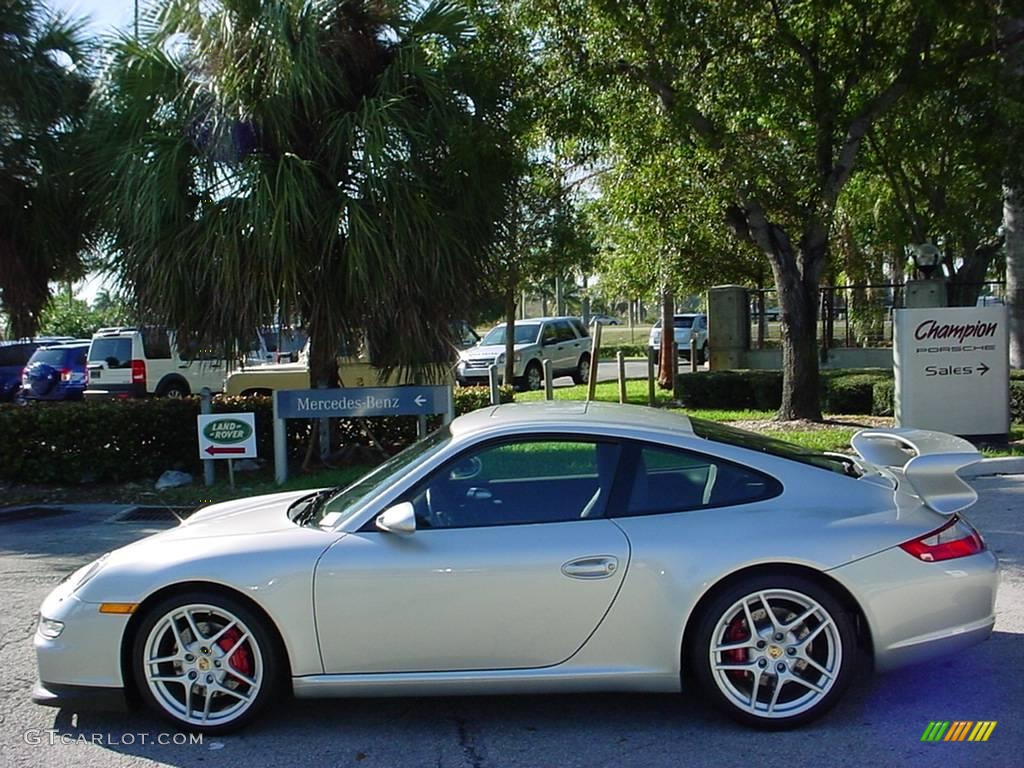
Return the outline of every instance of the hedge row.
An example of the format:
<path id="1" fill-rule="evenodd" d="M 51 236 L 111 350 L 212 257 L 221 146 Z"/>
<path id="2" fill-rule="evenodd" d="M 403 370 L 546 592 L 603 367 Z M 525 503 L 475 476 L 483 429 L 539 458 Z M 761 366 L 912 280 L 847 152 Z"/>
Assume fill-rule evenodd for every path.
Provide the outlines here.
<path id="1" fill-rule="evenodd" d="M 198 397 L 178 400 L 155 398 L 98 402 L 38 403 L 0 406 L 0 480 L 39 483 L 73 483 L 152 479 L 170 468 L 197 473 L 201 468 L 197 447 L 196 418 L 200 411 Z M 369 445 L 372 438 L 391 453 L 415 441 L 417 417 L 386 417 L 357 420 L 332 419 L 333 445 Z M 272 455 L 272 402 L 270 397 L 215 397 L 214 412 L 254 412 L 258 455 L 269 459 Z M 288 420 L 287 424 L 289 457 L 296 461 L 304 457 L 312 426 L 309 420 Z M 456 388 L 454 397 L 457 415 L 489 404 L 489 390 L 481 387 Z M 512 389 L 504 386 L 501 392 L 502 403 L 513 400 Z"/>
<path id="2" fill-rule="evenodd" d="M 714 409 L 739 409 L 776 410 L 781 402 L 782 372 L 774 370 L 743 370 L 739 371 L 717 371 L 690 373 L 680 377 L 683 405 L 689 408 Z M 878 369 L 861 371 L 822 371 L 822 408 L 825 413 L 894 416 L 894 383 L 892 371 Z M 1024 423 L 1024 371 L 1013 371 L 1010 382 L 1010 410 L 1012 423 Z"/>
<path id="3" fill-rule="evenodd" d="M 700 371 L 681 376 L 680 383 L 683 404 L 690 408 L 713 409 L 740 409 L 775 410 L 780 406 L 782 391 L 782 372 L 777 370 Z M 843 414 L 881 414 L 892 409 L 892 372 L 883 370 L 865 371 L 822 371 L 822 407 L 825 412 Z"/>

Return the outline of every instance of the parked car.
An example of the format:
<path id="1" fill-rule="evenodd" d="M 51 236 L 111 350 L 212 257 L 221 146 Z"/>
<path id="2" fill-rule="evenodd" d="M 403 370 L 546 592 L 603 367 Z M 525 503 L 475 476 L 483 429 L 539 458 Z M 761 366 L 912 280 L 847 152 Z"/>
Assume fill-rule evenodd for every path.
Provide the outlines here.
<path id="1" fill-rule="evenodd" d="M 708 327 L 706 314 L 675 314 L 673 318 L 674 334 L 679 356 L 689 359 L 691 346 L 691 338 L 696 339 L 697 343 L 697 364 L 704 364 L 708 357 Z M 655 322 L 650 332 L 649 341 L 649 347 L 656 351 L 660 349 L 661 341 L 661 319 Z"/>
<path id="2" fill-rule="evenodd" d="M 978 498 L 955 471 L 982 458 L 970 443 L 952 436 L 914 429 L 864 429 L 852 439 L 858 458 L 818 453 L 752 433 L 661 410 L 601 403 L 553 402 L 498 406 L 465 414 L 345 488 L 290 492 L 220 503 L 198 511 L 180 525 L 106 554 L 63 580 L 42 603 L 35 639 L 39 678 L 32 695 L 38 703 L 88 712 L 90 700 L 123 699 L 126 688 L 176 727 L 210 733 L 241 727 L 290 690 L 296 697 L 622 691 L 681 692 L 713 703 L 741 723 L 771 729 L 800 726 L 825 714 L 860 675 L 955 654 L 960 661 L 994 630 L 999 561 L 961 512 Z"/>
<path id="3" fill-rule="evenodd" d="M 90 340 L 77 340 L 38 348 L 32 355 L 25 367 L 22 375 L 21 390 L 18 396 L 20 400 L 54 401 L 67 400 L 80 400 L 86 387 L 86 368 L 87 356 L 90 344 Z"/>
<path id="4" fill-rule="evenodd" d="M 73 341 L 73 337 L 40 337 L 36 339 L 6 342 L 0 342 L 0 402 L 8 402 L 14 399 L 21 387 L 23 372 L 32 355 L 40 346 L 68 341 Z"/>
<path id="5" fill-rule="evenodd" d="M 591 323 L 597 323 L 601 325 L 619 325 L 620 323 L 619 319 L 606 314 L 591 314 Z"/>
<path id="6" fill-rule="evenodd" d="M 529 390 L 540 389 L 543 385 L 543 360 L 550 360 L 553 377 L 570 375 L 577 384 L 588 382 L 592 341 L 586 328 L 578 317 L 551 317 L 516 321 L 514 328 L 514 376 L 516 385 Z M 476 346 L 462 352 L 456 368 L 456 378 L 461 385 L 487 385 L 490 367 L 495 364 L 499 366 L 499 378 L 503 378 L 506 346 L 506 323 L 493 327 Z"/>
<path id="7" fill-rule="evenodd" d="M 180 350 L 173 332 L 158 326 L 102 328 L 92 337 L 87 360 L 88 382 L 84 395 L 85 400 L 152 396 L 185 397 L 207 386 L 213 393 L 222 391 L 227 364 L 222 355 L 212 349 L 204 349 L 191 344 Z"/>

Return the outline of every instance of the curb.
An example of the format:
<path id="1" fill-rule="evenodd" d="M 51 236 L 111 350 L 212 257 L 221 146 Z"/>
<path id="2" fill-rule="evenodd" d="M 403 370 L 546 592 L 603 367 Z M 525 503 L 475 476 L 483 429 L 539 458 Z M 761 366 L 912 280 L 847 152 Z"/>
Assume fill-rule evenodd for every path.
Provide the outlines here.
<path id="1" fill-rule="evenodd" d="M 962 470 L 957 474 L 966 479 L 990 476 L 1024 474 L 1024 457 L 997 457 L 985 459 Z"/>

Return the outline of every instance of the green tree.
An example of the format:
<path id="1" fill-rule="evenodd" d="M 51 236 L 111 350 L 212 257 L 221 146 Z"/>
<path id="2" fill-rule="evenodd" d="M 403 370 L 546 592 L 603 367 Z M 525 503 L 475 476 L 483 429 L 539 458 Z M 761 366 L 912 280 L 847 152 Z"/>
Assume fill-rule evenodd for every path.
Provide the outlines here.
<path id="1" fill-rule="evenodd" d="M 0 305 L 9 317 L 12 337 L 32 336 L 39 326 L 40 315 L 49 298 L 51 282 L 79 278 L 84 272 L 83 255 L 88 249 L 89 217 L 83 194 L 79 132 L 91 82 L 85 62 L 89 49 L 80 23 L 47 11 L 41 3 L 30 0 L 0 0 Z"/>
<path id="2" fill-rule="evenodd" d="M 90 130 L 99 159 L 95 185 L 104 211 L 110 264 L 139 305 L 189 335 L 242 342 L 276 311 L 303 319 L 310 334 L 311 380 L 329 386 L 337 381 L 336 352 L 339 341 L 361 330 L 383 368 L 423 368 L 447 357 L 451 323 L 476 301 L 495 229 L 506 204 L 500 119 L 494 119 L 493 100 L 470 55 L 474 33 L 465 13 L 448 3 L 414 4 L 386 1 L 282 0 L 259 2 L 170 0 L 143 21 L 141 40 L 119 39 L 97 90 Z"/>
<path id="3" fill-rule="evenodd" d="M 753 4 L 736 0 L 667 0 L 663 2 L 621 3 L 610 0 L 524 0 L 542 49 L 551 62 L 552 81 L 565 91 L 562 113 L 553 119 L 567 130 L 585 135 L 598 147 L 609 133 L 621 143 L 655 146 L 653 135 L 691 151 L 691 169 L 709 191 L 728 202 L 725 221 L 737 238 L 758 248 L 771 268 L 781 308 L 784 380 L 780 418 L 820 418 L 818 362 L 815 337 L 819 282 L 826 267 L 839 197 L 858 166 L 865 137 L 882 116 L 940 86 L 949 74 L 996 55 L 1006 41 L 994 40 L 991 7 L 983 0 L 950 3 L 939 0 L 776 0 Z M 579 79 L 567 81 L 563 72 L 570 71 Z"/>

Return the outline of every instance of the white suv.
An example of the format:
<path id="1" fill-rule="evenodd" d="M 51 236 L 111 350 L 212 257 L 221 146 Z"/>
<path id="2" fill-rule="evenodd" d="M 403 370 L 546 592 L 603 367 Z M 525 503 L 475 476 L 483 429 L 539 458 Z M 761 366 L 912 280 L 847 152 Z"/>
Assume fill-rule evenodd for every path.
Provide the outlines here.
<path id="1" fill-rule="evenodd" d="M 514 355 L 514 370 L 515 384 L 526 389 L 539 390 L 543 384 L 543 360 L 551 360 L 552 377 L 570 375 L 578 385 L 588 382 L 592 341 L 586 328 L 577 317 L 553 317 L 522 320 L 515 322 Z M 488 381 L 488 370 L 491 365 L 498 365 L 499 380 L 503 378 L 506 346 L 506 324 L 502 323 L 489 331 L 477 345 L 461 352 L 456 371 L 457 382 L 464 385 L 486 385 Z"/>
<path id="2" fill-rule="evenodd" d="M 696 340 L 698 364 L 704 364 L 708 357 L 708 327 L 706 314 L 677 314 L 673 316 L 674 335 L 680 357 L 690 358 L 691 338 Z M 661 320 L 659 319 L 651 329 L 649 340 L 649 347 L 657 353 L 661 344 Z"/>
<path id="3" fill-rule="evenodd" d="M 87 387 L 84 393 L 85 400 L 152 396 L 185 397 L 207 386 L 214 392 L 222 391 L 227 363 L 211 350 L 192 346 L 180 351 L 175 343 L 175 335 L 161 326 L 101 328 L 92 338 L 87 359 Z"/>

